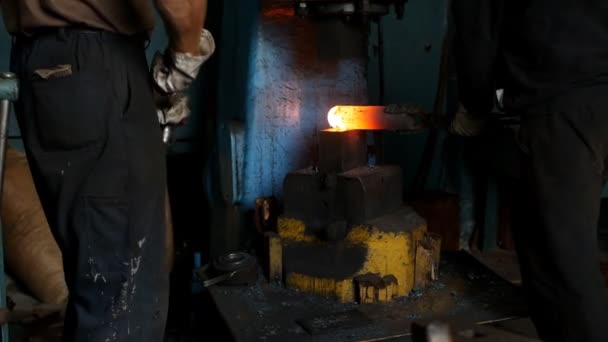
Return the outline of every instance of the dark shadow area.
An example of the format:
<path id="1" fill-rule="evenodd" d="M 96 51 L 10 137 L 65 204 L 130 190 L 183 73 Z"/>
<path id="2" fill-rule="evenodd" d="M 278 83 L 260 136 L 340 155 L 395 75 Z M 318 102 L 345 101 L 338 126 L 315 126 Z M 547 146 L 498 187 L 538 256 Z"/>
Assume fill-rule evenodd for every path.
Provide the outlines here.
<path id="1" fill-rule="evenodd" d="M 212 318 L 215 312 L 202 295 L 193 296 L 193 282 L 194 254 L 199 252 L 203 263 L 207 263 L 209 259 L 211 232 L 211 206 L 208 199 L 208 191 L 204 179 L 204 171 L 210 157 L 216 137 L 217 105 L 222 42 L 223 2 L 209 1 L 208 15 L 205 27 L 213 34 L 216 44 L 216 53 L 205 64 L 199 77 L 193 85 L 193 94 L 189 100 L 192 113 L 191 122 L 179 132 L 167 158 L 167 169 L 168 185 L 172 214 L 175 256 L 171 279 L 170 303 L 167 327 L 167 333 L 171 341 L 196 341 L 204 339 L 194 338 L 196 331 L 204 331 L 208 338 L 209 331 L 221 326 Z M 206 314 L 199 318 L 201 310 Z M 220 335 L 222 329 L 217 329 Z"/>
<path id="2" fill-rule="evenodd" d="M 598 226 L 598 241 L 601 255 L 603 260 L 608 261 L 608 258 L 605 257 L 608 256 L 608 199 L 604 198 L 601 203 L 600 216 Z"/>

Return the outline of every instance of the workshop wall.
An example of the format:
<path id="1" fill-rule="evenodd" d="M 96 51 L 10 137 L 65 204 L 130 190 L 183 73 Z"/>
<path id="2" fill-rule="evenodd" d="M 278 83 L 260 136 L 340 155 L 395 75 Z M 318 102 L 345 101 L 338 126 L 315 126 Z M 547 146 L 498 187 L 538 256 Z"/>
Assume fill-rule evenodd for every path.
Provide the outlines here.
<path id="1" fill-rule="evenodd" d="M 400 20 L 393 15 L 383 17 L 379 22 L 372 23 L 370 33 L 368 76 L 371 103 L 386 105 L 393 104 L 414 103 L 430 111 L 434 110 L 440 74 L 442 52 L 444 41 L 448 44 L 452 41 L 447 39 L 449 15 L 448 0 L 432 0 L 424 1 L 412 0 L 407 3 L 404 19 Z M 424 188 L 428 192 L 458 194 L 460 210 L 460 246 L 466 246 L 475 226 L 474 193 L 471 167 L 464 161 L 470 158 L 465 139 L 440 132 Z M 386 162 L 401 165 L 404 177 L 404 193 L 406 198 L 419 194 L 413 194 L 416 178 L 419 172 L 428 134 L 402 134 L 386 132 L 383 136 Z M 458 107 L 457 82 L 452 58 L 448 58 L 449 62 L 446 72 L 447 91 L 445 95 L 444 112 L 450 114 Z"/>
<path id="2" fill-rule="evenodd" d="M 327 127 L 326 114 L 328 109 L 337 104 L 416 103 L 430 110 L 434 105 L 442 43 L 446 28 L 446 2 L 442 0 L 409 1 L 405 18 L 399 22 L 393 14 L 382 19 L 384 47 L 384 102 L 380 98 L 379 89 L 377 25 L 360 25 L 358 31 L 338 20 L 332 24 L 294 17 L 289 10 L 267 9 L 259 16 L 262 7 L 259 1 L 224 2 L 224 14 L 218 101 L 218 144 L 212 162 L 214 168 L 208 176 L 214 216 L 212 246 L 213 254 L 242 248 L 251 236 L 253 229 L 245 224 L 256 197 L 267 196 L 281 197 L 283 180 L 287 172 L 309 166 L 318 130 Z M 385 143 L 387 161 L 397 163 L 404 168 L 407 187 L 411 186 L 426 140 L 426 135 L 405 136 L 386 134 Z M 440 187 L 443 164 L 439 158 L 433 165 L 430 186 Z M 349 41 L 357 40 L 365 43 L 360 55 Z"/>
<path id="3" fill-rule="evenodd" d="M 291 7 L 264 6 L 258 1 L 225 1 L 218 101 L 218 149 L 215 157 L 214 174 L 209 176 L 215 210 L 213 232 L 217 234 L 211 245 L 219 251 L 242 248 L 238 241 L 247 241 L 253 230 L 242 225 L 257 197 L 270 196 L 281 198 L 284 178 L 288 172 L 311 166 L 315 157 L 315 147 L 319 130 L 328 128 L 327 111 L 336 104 L 366 104 L 367 100 L 365 29 L 349 26 L 339 20 L 314 23 L 310 19 L 295 17 Z"/>
<path id="4" fill-rule="evenodd" d="M 215 208 L 214 214 L 193 220 L 194 231 L 213 226 L 220 249 L 233 249 L 238 247 L 244 212 L 250 210 L 257 196 L 281 196 L 283 178 L 288 171 L 307 166 L 314 153 L 310 148 L 318 130 L 326 126 L 325 114 L 332 105 L 342 103 L 362 103 L 383 104 L 412 102 L 432 110 L 436 93 L 442 40 L 447 28 L 447 0 L 409 0 L 405 16 L 401 21 L 390 15 L 381 20 L 383 53 L 379 55 L 378 24 L 370 24 L 368 49 L 360 56 L 355 56 L 353 44 L 341 45 L 340 35 L 352 36 L 359 34 L 339 25 L 318 24 L 314 29 L 302 19 L 290 17 L 280 11 L 259 16 L 261 5 L 259 0 L 211 2 L 209 23 L 217 40 L 218 51 L 203 69 L 201 76 L 192 89 L 191 104 L 193 114 L 187 125 L 177 131 L 177 143 L 170 150 L 170 181 L 178 190 L 175 197 L 179 197 L 189 188 L 200 200 L 175 215 L 178 219 L 184 216 L 184 224 L 194 216 L 188 211 L 199 210 L 206 214 L 206 195 Z M 406 194 L 410 189 L 423 152 L 426 135 L 411 135 L 385 134 L 386 159 L 403 166 Z M 456 160 L 462 152 L 458 150 L 446 154 L 445 146 L 454 142 L 442 137 L 438 145 L 427 187 L 433 190 L 461 191 L 470 185 L 461 164 L 446 160 L 447 154 Z M 156 51 L 164 49 L 168 42 L 159 19 L 146 55 L 151 59 Z M 0 70 L 8 70 L 11 40 L 5 30 L 0 30 Z M 10 123 L 10 144 L 22 151 L 18 127 L 13 116 Z M 383 57 L 384 93 L 380 94 L 379 57 Z M 207 194 L 203 194 L 203 181 L 207 182 Z M 370 58 L 368 62 L 361 60 L 361 56 Z M 317 40 L 313 45 L 302 43 Z"/>
<path id="5" fill-rule="evenodd" d="M 368 74 L 370 99 L 372 103 L 381 105 L 414 103 L 432 112 L 434 106 L 437 90 L 443 41 L 447 28 L 447 0 L 411 0 L 406 4 L 405 17 L 400 20 L 393 15 L 383 17 L 378 23 L 371 23 L 369 65 Z M 404 190 L 407 195 L 412 188 L 414 179 L 420 163 L 427 136 L 426 134 L 405 135 L 401 134 L 385 133 L 384 138 L 385 155 L 386 161 L 400 165 L 404 173 Z M 439 142 L 427 185 L 429 189 L 442 189 L 445 185 L 442 160 L 443 144 Z M 446 137 L 441 137 L 440 141 L 444 141 Z"/>

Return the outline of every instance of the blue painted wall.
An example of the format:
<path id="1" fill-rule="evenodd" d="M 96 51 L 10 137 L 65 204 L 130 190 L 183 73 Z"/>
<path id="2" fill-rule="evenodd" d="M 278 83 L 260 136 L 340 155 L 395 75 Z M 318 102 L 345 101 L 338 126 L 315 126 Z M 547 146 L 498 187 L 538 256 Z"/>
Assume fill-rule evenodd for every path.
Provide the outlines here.
<path id="1" fill-rule="evenodd" d="M 365 104 L 368 100 L 364 43 L 358 56 L 352 52 L 352 46 L 339 40 L 331 41 L 327 49 L 321 47 L 338 31 L 353 39 L 358 34 L 344 26 L 330 24 L 319 26 L 308 20 L 295 17 L 292 10 L 273 7 L 263 9 L 260 0 L 243 1 L 225 1 L 221 41 L 217 115 L 218 125 L 217 149 L 210 163 L 207 176 L 210 198 L 213 204 L 212 243 L 213 254 L 246 247 L 255 230 L 247 219 L 257 197 L 267 196 L 282 197 L 284 176 L 289 172 L 312 165 L 319 129 L 329 128 L 326 116 L 329 109 L 338 103 Z M 233 121 L 243 127 L 242 146 L 243 153 L 237 174 L 243 174 L 242 181 L 238 183 L 238 198 L 230 198 L 222 186 L 230 181 L 225 167 L 220 170 L 220 165 L 230 159 L 228 145 L 230 138 L 225 129 Z M 363 43 L 366 38 L 363 34 L 359 37 Z"/>
<path id="2" fill-rule="evenodd" d="M 260 15 L 262 7 L 259 1 L 224 1 L 224 10 L 218 103 L 219 127 L 235 119 L 245 127 L 242 196 L 236 203 L 221 201 L 221 192 L 217 185 L 221 184 L 222 174 L 217 172 L 209 177 L 209 186 L 216 189 L 210 193 L 216 208 L 213 232 L 219 232 L 215 241 L 237 248 L 244 229 L 236 227 L 244 221 L 234 217 L 251 209 L 256 197 L 271 196 L 281 198 L 283 179 L 288 172 L 310 165 L 310 150 L 316 142 L 318 129 L 327 127 L 326 116 L 327 110 L 336 104 L 379 104 L 378 57 L 373 46 L 377 44 L 377 27 L 373 23 L 368 37 L 361 37 L 364 42 L 369 38 L 367 52 L 365 46 L 359 58 L 343 56 L 329 60 L 323 57 L 325 50 L 344 43 L 338 36 L 329 44 L 323 43 L 332 39 L 331 35 L 322 31 L 323 25 L 288 15 L 278 10 L 268 9 Z M 445 0 L 412 0 L 407 4 L 406 19 L 398 20 L 392 15 L 382 19 L 384 47 L 385 103 L 416 103 L 431 111 L 435 100 L 442 40 L 446 31 L 447 11 Z M 401 165 L 406 178 L 406 190 L 410 187 L 419 163 L 426 136 L 386 134 L 384 138 L 387 161 Z M 443 186 L 443 164 L 440 157 L 434 162 L 429 187 L 439 188 Z M 227 157 L 225 153 L 218 152 L 214 159 L 216 163 Z M 218 145 L 229 138 L 219 130 Z"/>
<path id="3" fill-rule="evenodd" d="M 366 104 L 368 100 L 364 49 L 359 56 L 348 56 L 341 58 L 326 57 L 319 47 L 325 33 L 311 21 L 293 16 L 293 10 L 276 7 L 261 10 L 261 5 L 254 0 L 245 3 L 225 2 L 225 10 L 220 69 L 220 92 L 218 102 L 218 119 L 220 125 L 236 120 L 244 126 L 245 132 L 242 195 L 238 203 L 245 210 L 252 208 L 256 197 L 267 196 L 281 197 L 284 177 L 288 172 L 312 165 L 313 150 L 320 129 L 328 128 L 327 111 L 336 104 Z M 357 34 L 338 24 L 331 30 L 343 30 L 353 36 Z M 220 134 L 219 139 L 229 139 L 226 135 Z"/>
<path id="4" fill-rule="evenodd" d="M 405 17 L 400 21 L 393 15 L 381 18 L 384 47 L 384 102 L 379 97 L 380 81 L 378 64 L 380 55 L 373 52 L 373 47 L 378 45 L 378 25 L 373 23 L 370 35 L 370 43 L 369 78 L 370 100 L 374 103 L 385 105 L 391 104 L 414 103 L 430 111 L 434 105 L 439 75 L 442 42 L 447 28 L 447 0 L 411 0 L 407 3 Z M 404 171 L 404 189 L 406 193 L 410 190 L 420 162 L 426 139 L 426 134 L 405 135 L 386 133 L 384 139 L 387 162 L 399 164 Z M 443 186 L 441 159 L 436 159 L 431 170 L 428 187 L 437 190 Z M 436 155 L 441 157 L 442 151 L 438 150 Z"/>

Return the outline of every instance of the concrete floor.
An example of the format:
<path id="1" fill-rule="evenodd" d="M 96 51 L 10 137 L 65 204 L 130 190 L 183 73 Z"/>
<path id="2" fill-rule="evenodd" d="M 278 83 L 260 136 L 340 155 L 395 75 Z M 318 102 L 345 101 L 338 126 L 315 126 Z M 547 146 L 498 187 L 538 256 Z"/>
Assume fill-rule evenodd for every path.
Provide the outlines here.
<path id="1" fill-rule="evenodd" d="M 30 317 L 26 322 L 19 324 L 15 324 L 11 326 L 11 341 L 51 342 L 60 341 L 61 322 L 62 320 L 60 309 L 55 312 L 44 313 L 43 315 L 38 313 L 36 317 Z M 517 259 L 513 252 L 499 250 L 485 253 L 475 252 L 470 253 L 500 276 L 509 281 L 517 284 L 521 282 L 517 266 Z M 18 287 L 16 283 L 11 282 L 9 288 L 9 294 L 15 302 L 16 306 L 22 310 L 26 311 L 30 308 L 33 310 L 39 310 L 43 307 L 31 297 L 24 293 L 24 291 Z M 513 330 L 519 333 L 524 332 L 525 336 L 532 337 L 535 333 L 530 321 L 525 319 L 507 322 L 497 323 L 497 328 L 504 329 Z M 201 300 L 200 306 L 202 313 L 198 313 L 203 321 L 210 321 L 212 315 L 210 311 L 213 306 L 210 302 L 203 303 Z M 191 337 L 194 332 L 183 334 L 183 332 L 167 338 L 167 341 L 194 341 L 198 339 Z M 217 322 L 212 325 L 216 326 L 221 322 Z"/>
<path id="2" fill-rule="evenodd" d="M 521 284 L 521 277 L 517 261 L 517 257 L 514 251 L 499 249 L 496 250 L 483 252 L 473 250 L 469 252 L 483 263 L 505 279 L 515 284 Z M 598 241 L 600 262 L 608 284 L 608 199 L 602 199 L 601 212 L 598 225 Z"/>
<path id="3" fill-rule="evenodd" d="M 470 253 L 501 277 L 515 284 L 521 285 L 521 276 L 519 270 L 516 253 L 513 251 L 497 249 L 492 251 L 484 252 L 474 250 Z M 602 270 L 608 287 L 608 199 L 604 199 L 602 203 L 602 214 L 599 221 L 598 232 L 599 258 Z M 527 318 L 508 322 L 500 323 L 501 326 L 505 326 L 510 330 L 514 330 L 522 333 L 527 336 L 537 336 L 532 321 Z"/>
<path id="4" fill-rule="evenodd" d="M 481 252 L 475 249 L 469 252 L 478 260 L 491 269 L 500 276 L 514 284 L 521 285 L 521 276 L 516 255 L 514 251 L 498 249 L 493 251 Z"/>

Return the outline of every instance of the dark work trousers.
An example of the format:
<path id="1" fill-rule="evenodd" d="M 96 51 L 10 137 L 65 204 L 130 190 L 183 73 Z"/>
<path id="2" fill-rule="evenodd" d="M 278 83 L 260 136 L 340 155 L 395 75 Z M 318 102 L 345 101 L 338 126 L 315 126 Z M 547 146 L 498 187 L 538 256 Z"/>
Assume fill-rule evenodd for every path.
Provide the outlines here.
<path id="1" fill-rule="evenodd" d="M 514 223 L 514 237 L 521 267 L 523 284 L 527 294 L 532 318 L 542 339 L 546 341 L 593 342 L 608 341 L 608 302 L 606 290 L 599 266 L 597 232 L 601 194 L 607 172 L 605 164 L 608 148 L 608 86 L 577 90 L 526 111 L 523 116 L 518 140 L 522 153 L 522 181 L 523 194 L 520 199 L 520 222 Z"/>
<path id="2" fill-rule="evenodd" d="M 165 261 L 164 193 L 165 187 L 165 157 L 158 120 L 155 111 L 143 41 L 111 33 L 73 29 L 39 31 L 31 37 L 15 38 L 12 56 L 12 69 L 20 79 L 20 97 L 16 110 L 35 184 L 49 223 L 63 254 L 65 275 L 70 294 L 65 321 L 64 341 L 163 341 L 168 301 L 168 274 Z"/>

